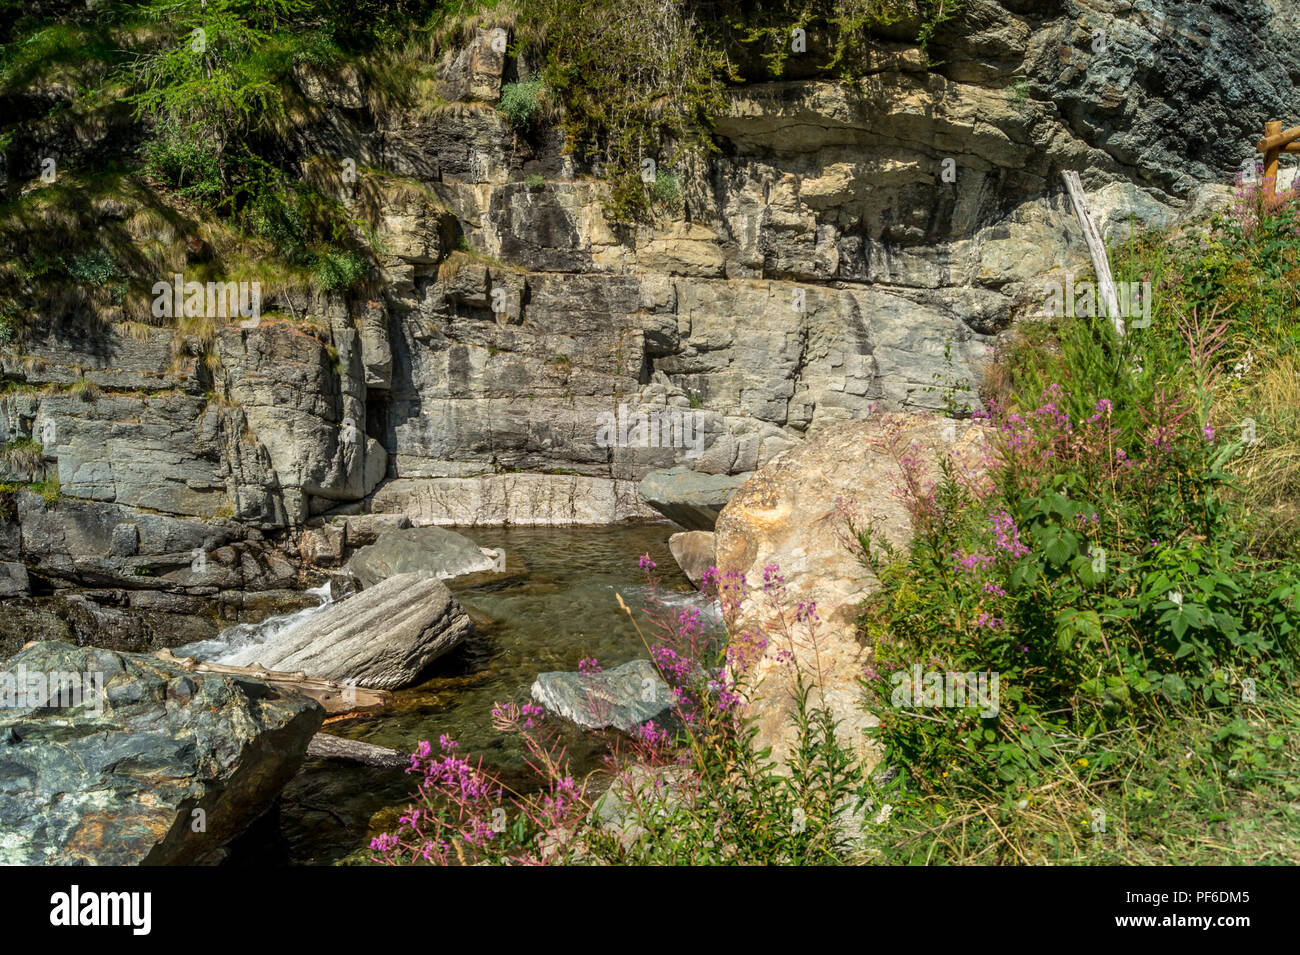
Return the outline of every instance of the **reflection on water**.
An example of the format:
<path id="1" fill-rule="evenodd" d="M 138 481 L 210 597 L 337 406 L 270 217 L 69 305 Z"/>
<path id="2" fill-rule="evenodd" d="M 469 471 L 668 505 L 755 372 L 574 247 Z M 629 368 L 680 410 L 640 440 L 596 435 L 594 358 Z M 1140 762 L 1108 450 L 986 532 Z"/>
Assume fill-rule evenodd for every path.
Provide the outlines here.
<path id="1" fill-rule="evenodd" d="M 636 611 L 644 605 L 648 592 L 637 559 L 646 552 L 657 562 L 661 585 L 671 601 L 705 605 L 676 566 L 666 546 L 673 524 L 580 528 L 470 528 L 457 530 L 481 546 L 506 549 L 509 561 L 506 575 L 485 575 L 450 585 L 477 624 L 479 634 L 435 664 L 430 678 L 420 686 L 396 692 L 395 705 L 381 713 L 330 723 L 329 732 L 410 752 L 421 739 L 436 742 L 444 732 L 459 741 L 461 754 L 479 757 L 511 787 L 527 786 L 530 779 L 518 743 L 492 730 L 489 712 L 495 702 L 525 702 L 537 674 L 549 670 L 577 670 L 580 659 L 595 656 L 606 669 L 649 654 L 626 615 L 617 607 L 616 592 Z M 414 781 L 410 777 L 312 760 L 286 792 L 283 828 L 293 862 L 331 862 L 367 844 L 372 825 L 381 828 L 397 819 L 390 807 L 403 806 Z M 571 727 L 563 733 L 578 772 L 597 768 L 604 743 Z"/>

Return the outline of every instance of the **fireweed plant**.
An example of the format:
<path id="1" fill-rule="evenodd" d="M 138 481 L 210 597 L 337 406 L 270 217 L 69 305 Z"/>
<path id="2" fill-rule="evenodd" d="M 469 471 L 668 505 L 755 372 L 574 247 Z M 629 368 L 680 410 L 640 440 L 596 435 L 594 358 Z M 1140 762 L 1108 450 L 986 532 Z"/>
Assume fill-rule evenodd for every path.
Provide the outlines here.
<path id="1" fill-rule="evenodd" d="M 1254 770 L 1259 778 L 1288 733 L 1265 724 L 1263 701 L 1294 697 L 1300 572 L 1293 555 L 1262 554 L 1252 547 L 1258 516 L 1231 477 L 1232 464 L 1252 443 L 1240 423 L 1235 366 L 1250 335 L 1258 344 L 1296 333 L 1294 325 L 1256 334 L 1260 314 L 1295 292 L 1281 277 L 1266 309 L 1250 308 L 1246 280 L 1232 270 L 1271 274 L 1277 262 L 1252 266 L 1256 252 L 1240 248 L 1238 264 L 1206 274 L 1158 257 L 1128 257 L 1162 291 L 1150 326 L 1119 336 L 1107 319 L 1061 319 L 1003 350 L 993 366 L 994 395 L 974 415 L 985 423 L 984 457 L 975 463 L 948 456 L 929 468 L 909 446 L 895 447 L 900 494 L 915 533 L 907 550 L 893 548 L 870 526 L 855 528 L 864 562 L 882 584 L 863 604 L 860 622 L 875 655 L 863 678 L 889 768 L 897 770 L 890 796 L 899 828 L 882 850 L 894 861 L 1031 859 L 1010 831 L 1035 811 L 1034 802 L 1066 793 L 1096 808 L 1107 791 L 1141 794 L 1148 813 L 1157 777 L 1195 757 L 1202 769 L 1173 788 L 1179 799 L 1205 788 L 1205 811 L 1223 812 Z M 1298 248 L 1293 207 L 1239 198 L 1235 219 L 1217 219 L 1205 241 L 1183 249 L 1184 264 L 1202 253 L 1217 257 L 1248 235 L 1275 244 L 1284 267 Z M 995 716 L 974 707 L 895 705 L 898 681 L 919 666 L 922 671 L 999 674 L 1001 703 Z M 1176 737 L 1178 724 L 1206 728 L 1172 758 L 1148 756 Z M 1071 835 L 1054 832 L 1032 845 L 1080 853 L 1078 805 Z M 1084 814 L 1082 834 L 1105 832 Z M 1147 789 L 1132 782 L 1147 771 Z M 969 835 L 982 826 L 988 842 Z"/>
<path id="2" fill-rule="evenodd" d="M 717 599 L 721 620 L 715 625 L 699 607 L 671 606 L 664 597 L 654 561 L 641 557 L 648 594 L 643 624 L 634 624 L 671 693 L 667 718 L 645 723 L 630 734 L 608 733 L 604 770 L 577 779 L 544 711 L 534 704 L 499 703 L 492 711 L 496 729 L 521 736 L 538 787 L 532 793 L 509 792 L 492 773 L 458 755 L 456 741 L 442 737 L 437 755 L 429 742 L 420 743 L 408 770 L 421 781 L 397 829 L 371 840 L 372 862 L 390 864 L 463 864 L 480 861 L 514 864 L 616 863 L 621 864 L 832 864 L 853 858 L 862 826 L 863 770 L 850 750 L 837 742 L 834 720 L 802 675 L 794 677 L 796 746 L 781 766 L 755 744 L 756 729 L 746 711 L 756 668 L 765 655 L 778 668 L 794 666 L 795 654 L 816 653 L 816 606 L 805 602 L 790 613 L 784 579 L 776 566 L 766 567 L 760 587 L 752 588 L 739 573 L 708 572 L 702 589 Z M 740 625 L 741 609 L 752 596 L 771 629 Z M 593 680 L 602 672 L 596 659 L 583 659 L 579 672 Z"/>

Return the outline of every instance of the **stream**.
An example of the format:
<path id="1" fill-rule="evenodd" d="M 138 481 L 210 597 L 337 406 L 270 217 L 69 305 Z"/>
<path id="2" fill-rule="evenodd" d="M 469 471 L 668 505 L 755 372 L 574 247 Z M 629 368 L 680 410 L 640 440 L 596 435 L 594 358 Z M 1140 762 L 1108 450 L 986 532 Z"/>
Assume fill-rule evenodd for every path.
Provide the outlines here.
<path id="1" fill-rule="evenodd" d="M 448 583 L 476 624 L 479 633 L 433 664 L 430 678 L 418 686 L 396 691 L 394 704 L 382 712 L 331 721 L 325 729 L 330 733 L 411 752 L 421 739 L 436 743 L 442 733 L 460 742 L 460 754 L 482 762 L 513 789 L 529 788 L 533 782 L 517 740 L 494 731 L 489 714 L 494 702 L 526 702 L 537 674 L 549 670 L 577 670 L 580 659 L 595 656 L 606 669 L 649 654 L 628 618 L 616 604 L 616 592 L 636 611 L 645 606 L 650 592 L 637 559 L 647 552 L 658 564 L 661 600 L 713 609 L 679 571 L 666 545 L 674 524 L 643 524 L 566 528 L 475 527 L 455 529 L 482 547 L 506 549 L 508 566 L 505 575 L 479 575 Z M 365 860 L 371 836 L 394 827 L 414 787 L 414 778 L 403 773 L 310 758 L 284 792 L 279 815 L 236 845 L 235 864 L 327 864 Z M 216 639 L 184 648 L 205 658 L 222 657 L 265 640 L 271 633 L 320 611 L 313 608 L 250 625 L 231 626 Z M 565 725 L 562 732 L 576 776 L 599 768 L 606 744 L 599 736 Z"/>

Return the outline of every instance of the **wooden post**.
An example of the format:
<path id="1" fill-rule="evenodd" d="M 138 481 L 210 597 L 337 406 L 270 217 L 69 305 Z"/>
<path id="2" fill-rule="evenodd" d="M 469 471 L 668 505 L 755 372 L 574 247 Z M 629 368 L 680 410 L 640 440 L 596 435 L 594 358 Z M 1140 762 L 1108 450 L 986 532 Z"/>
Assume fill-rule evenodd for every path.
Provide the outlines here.
<path id="1" fill-rule="evenodd" d="M 1286 144 L 1273 145 L 1267 142 L 1282 133 L 1282 123 L 1278 121 L 1268 121 L 1265 126 L 1265 144 L 1269 147 L 1264 152 L 1264 179 L 1262 187 L 1264 201 L 1268 202 L 1274 199 L 1279 169 L 1279 159 L 1281 147 Z"/>
<path id="2" fill-rule="evenodd" d="M 1078 172 L 1063 171 L 1062 176 L 1073 204 L 1075 213 L 1080 223 L 1098 281 L 1100 295 L 1104 312 L 1113 320 L 1117 336 L 1123 337 L 1125 331 L 1116 290 L 1102 237 L 1089 212 Z"/>

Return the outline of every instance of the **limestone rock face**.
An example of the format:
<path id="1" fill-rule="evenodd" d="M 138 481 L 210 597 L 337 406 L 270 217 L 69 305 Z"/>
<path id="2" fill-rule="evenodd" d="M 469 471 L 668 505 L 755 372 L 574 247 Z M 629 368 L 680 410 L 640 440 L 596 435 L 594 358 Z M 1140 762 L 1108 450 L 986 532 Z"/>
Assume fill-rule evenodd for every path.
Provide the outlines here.
<path id="1" fill-rule="evenodd" d="M 317 517 L 376 511 L 428 524 L 607 522 L 656 514 L 636 491 L 645 476 L 677 468 L 720 479 L 748 475 L 823 429 L 885 411 L 937 409 L 974 398 L 996 335 L 1044 305 L 1043 277 L 1087 269 L 1087 254 L 1059 173 L 1079 170 L 1104 237 L 1122 241 L 1132 226 L 1173 225 L 1218 206 L 1266 121 L 1294 109 L 1300 23 L 1285 0 L 1224 4 L 968 0 L 921 53 L 904 24 L 871 41 L 854 79 L 828 77 L 815 55 L 791 58 L 787 78 L 775 82 L 752 63 L 715 120 L 719 151 L 676 164 L 682 197 L 647 223 L 613 225 L 605 214 L 610 185 L 572 153 L 558 124 L 518 132 L 498 107 L 503 81 L 533 76 L 507 25 L 485 19 L 430 64 L 441 102 L 399 106 L 367 89 L 359 68 L 295 66 L 295 82 L 310 106 L 287 118 L 285 155 L 315 187 L 342 204 L 369 246 L 365 279 L 345 295 L 295 286 L 265 290 L 259 322 L 218 319 L 212 336 L 124 321 L 125 308 L 26 323 L 21 352 L 0 353 L 0 375 L 24 386 L 0 395 L 0 442 L 39 442 L 38 471 L 58 478 L 63 498 L 95 513 L 104 535 L 57 535 L 35 511 L 22 518 L 17 548 L 0 539 L 0 561 L 22 560 L 36 577 L 153 590 L 134 575 L 131 524 L 166 518 L 242 529 L 222 546 L 245 547 L 206 587 L 233 579 L 279 587 L 282 575 L 249 571 L 264 543 L 293 565 L 295 536 Z M 42 155 L 78 161 L 141 132 L 73 126 L 53 107 L 74 97 L 66 83 L 31 89 L 23 113 L 52 119 L 16 125 L 6 177 L 34 178 Z M 87 208 L 82 230 L 124 221 L 141 244 L 175 240 L 125 197 Z M 658 421 L 654 435 L 604 425 L 625 415 Z M 307 560 L 330 556 L 333 544 L 311 537 Z M 707 530 L 714 517 L 699 512 L 687 524 Z"/>
<path id="2" fill-rule="evenodd" d="M 0 864 L 86 865 L 193 864 L 203 861 L 266 810 L 297 769 L 325 713 L 315 701 L 251 680 L 210 673 L 195 673 L 149 656 L 48 642 L 29 645 L 6 663 L 2 691 L 18 694 L 17 677 L 23 676 L 29 688 L 0 710 Z M 64 676 L 65 695 L 29 683 L 32 674 L 77 675 L 77 694 Z"/>
<path id="3" fill-rule="evenodd" d="M 977 425 L 924 413 L 887 413 L 867 420 L 833 425 L 757 471 L 732 497 L 717 520 L 714 556 L 720 573 L 743 572 L 752 591 L 742 607 L 736 632 L 761 626 L 771 645 L 752 673 L 760 746 L 771 746 L 778 764 L 790 752 L 794 737 L 791 697 L 796 665 L 822 689 L 812 692 L 811 704 L 828 706 L 839 721 L 842 741 L 872 761 L 876 759 L 862 733 L 873 721 L 860 707 L 859 679 L 871 652 L 856 639 L 857 603 L 874 588 L 874 578 L 858 559 L 850 526 L 874 524 L 876 533 L 898 546 L 911 539 L 910 519 L 895 491 L 899 484 L 898 458 L 907 454 L 932 467 L 940 453 L 952 453 L 966 468 L 980 468 L 982 431 Z M 794 623 L 793 665 L 777 661 L 776 653 L 792 648 L 761 588 L 767 567 L 775 566 L 784 583 L 779 598 L 787 619 L 793 619 L 798 603 L 815 603 L 816 619 L 812 633 L 804 623 Z"/>
<path id="4" fill-rule="evenodd" d="M 395 575 L 272 636 L 269 640 L 222 657 L 219 662 L 243 666 L 259 664 L 268 669 L 305 672 L 306 676 L 389 690 L 413 684 L 433 660 L 456 647 L 474 628 L 458 601 L 433 573 L 425 571 Z"/>

